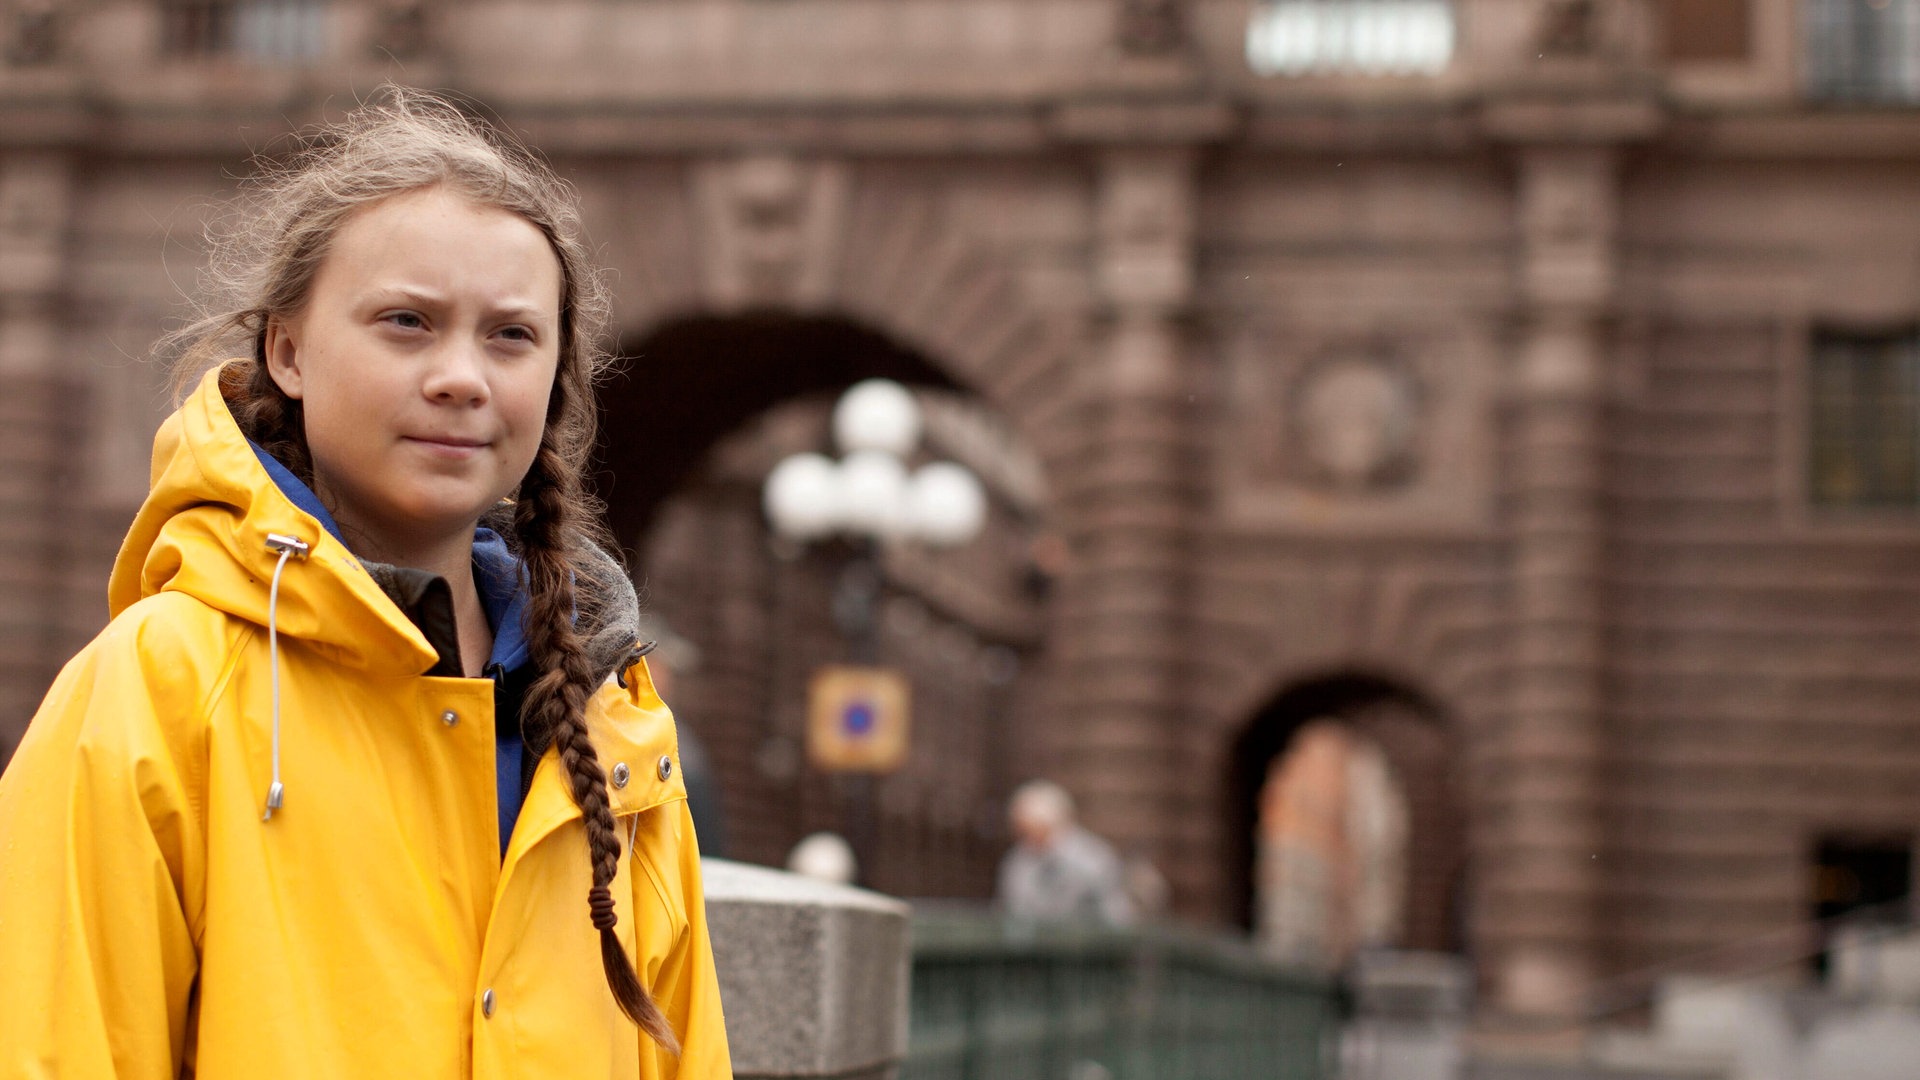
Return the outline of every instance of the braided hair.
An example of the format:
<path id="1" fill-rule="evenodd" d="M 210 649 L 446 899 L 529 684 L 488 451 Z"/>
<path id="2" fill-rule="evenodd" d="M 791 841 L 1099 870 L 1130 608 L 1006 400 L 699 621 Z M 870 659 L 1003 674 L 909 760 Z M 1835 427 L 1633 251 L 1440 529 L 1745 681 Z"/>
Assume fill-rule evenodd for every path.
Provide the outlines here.
<path id="1" fill-rule="evenodd" d="M 439 95 L 388 85 L 342 120 L 305 134 L 288 162 L 266 164 L 209 232 L 208 314 L 162 340 L 159 349 L 176 358 L 176 391 L 183 393 L 202 371 L 236 355 L 253 358 L 222 369 L 222 390 L 241 429 L 305 482 L 313 481 L 300 401 L 287 396 L 266 370 L 264 347 L 269 321 L 294 317 L 303 309 L 333 236 L 352 213 L 398 194 L 438 186 L 523 217 L 543 233 L 559 261 L 563 287 L 558 369 L 538 452 L 513 501 L 509 537 L 528 576 L 529 600 L 524 624 L 536 677 L 523 698 L 522 724 L 531 744 L 550 735 L 584 825 L 591 868 L 587 912 L 599 935 L 606 980 L 620 1009 L 661 1047 L 678 1052 L 672 1027 L 644 988 L 614 929 L 617 920 L 611 889 L 623 853 L 603 770 L 588 736 L 585 708 L 599 681 L 575 621 L 590 622 L 599 598 L 576 586 L 593 578 L 583 570 L 609 547 L 597 502 L 584 491 L 582 469 L 594 444 L 597 420 L 593 386 L 609 360 L 599 343 L 608 323 L 609 293 L 582 240 L 576 195 L 549 167 L 518 142 Z"/>

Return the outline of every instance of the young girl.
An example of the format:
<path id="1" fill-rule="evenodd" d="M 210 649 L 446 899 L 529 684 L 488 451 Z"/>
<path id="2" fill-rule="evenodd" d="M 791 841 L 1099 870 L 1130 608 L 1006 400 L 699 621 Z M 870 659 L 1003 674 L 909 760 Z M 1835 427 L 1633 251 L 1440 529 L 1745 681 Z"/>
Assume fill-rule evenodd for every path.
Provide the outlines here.
<path id="1" fill-rule="evenodd" d="M 0 783 L 0 1076 L 725 1078 L 731 1076 L 672 721 L 639 658 L 633 589 L 603 548 L 580 476 L 592 443 L 607 296 L 586 258 L 571 192 L 539 161 L 440 98 L 391 88 L 255 185 L 216 264 L 239 298 L 234 308 L 185 330 L 187 364 L 210 369 L 156 437 L 151 489 L 119 554 L 110 583 L 111 624 L 61 672 Z"/>

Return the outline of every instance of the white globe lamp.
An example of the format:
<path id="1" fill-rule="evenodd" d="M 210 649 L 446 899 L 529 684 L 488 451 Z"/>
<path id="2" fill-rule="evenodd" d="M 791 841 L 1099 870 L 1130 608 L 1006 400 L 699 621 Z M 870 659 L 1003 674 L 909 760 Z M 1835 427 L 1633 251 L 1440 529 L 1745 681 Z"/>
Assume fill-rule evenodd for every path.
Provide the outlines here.
<path id="1" fill-rule="evenodd" d="M 907 502 L 912 535 L 929 545 L 943 547 L 962 546 L 979 534 L 986 520 L 987 506 L 983 489 L 975 476 L 962 466 L 948 462 L 936 462 L 922 467 L 914 473 L 908 485 Z"/>
<path id="2" fill-rule="evenodd" d="M 784 458 L 770 473 L 763 488 L 763 506 L 777 533 L 788 539 L 803 542 L 828 536 L 840 527 L 842 520 L 840 471 L 832 460 L 821 454 L 803 453 Z"/>
<path id="3" fill-rule="evenodd" d="M 856 384 L 844 393 L 835 406 L 832 417 L 833 434 L 842 452 L 878 451 L 902 458 L 911 453 L 921 436 L 921 413 L 911 393 L 899 383 L 884 379 L 869 379 Z"/>
<path id="4" fill-rule="evenodd" d="M 840 464 L 838 482 L 842 528 L 876 538 L 890 538 L 900 535 L 908 523 L 905 511 L 905 499 L 908 483 L 906 471 L 899 458 L 878 449 L 866 449 L 849 454 Z"/>

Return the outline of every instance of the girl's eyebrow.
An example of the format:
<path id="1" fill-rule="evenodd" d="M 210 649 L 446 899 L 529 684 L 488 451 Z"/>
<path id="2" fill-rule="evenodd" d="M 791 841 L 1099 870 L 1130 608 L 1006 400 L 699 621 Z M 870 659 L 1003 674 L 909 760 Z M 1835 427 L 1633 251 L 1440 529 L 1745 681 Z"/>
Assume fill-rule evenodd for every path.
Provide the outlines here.
<path id="1" fill-rule="evenodd" d="M 375 286 L 364 296 L 368 303 L 402 302 L 424 307 L 444 306 L 448 302 L 445 295 L 437 291 L 409 286 Z M 487 307 L 487 314 L 495 319 L 504 317 L 530 319 L 552 318 L 552 313 L 542 310 L 539 305 L 524 301 L 510 301 Z"/>
<path id="2" fill-rule="evenodd" d="M 422 306 L 442 306 L 446 301 L 445 295 L 432 291 L 403 286 L 382 285 L 371 288 L 363 296 L 363 301 L 371 303 L 403 302 Z"/>

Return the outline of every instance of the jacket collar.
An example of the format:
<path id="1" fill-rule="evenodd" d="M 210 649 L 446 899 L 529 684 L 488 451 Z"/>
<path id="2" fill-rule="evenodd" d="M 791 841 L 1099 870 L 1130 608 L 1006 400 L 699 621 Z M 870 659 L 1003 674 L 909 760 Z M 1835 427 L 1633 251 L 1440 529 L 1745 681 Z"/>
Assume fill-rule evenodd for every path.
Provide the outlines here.
<path id="1" fill-rule="evenodd" d="M 625 688 L 612 678 L 602 685 L 589 707 L 588 733 L 602 769 L 611 777 L 618 766 L 626 765 L 628 780 L 624 786 L 607 785 L 614 815 L 622 818 L 687 797 L 675 727 L 671 714 L 656 693 L 644 659 L 638 659 L 624 672 Z M 508 866 L 560 825 L 581 816 L 562 771 L 557 752 L 549 751 L 541 757 L 504 861 Z M 661 776 L 661 760 L 669 762 L 666 776 Z"/>
<path id="2" fill-rule="evenodd" d="M 528 661 L 530 651 L 523 624 L 530 591 L 520 562 L 498 531 L 484 525 L 475 527 L 472 562 L 479 597 L 494 636 L 488 667 L 512 672 Z M 382 573 L 388 568 L 361 560 L 385 593 L 425 634 L 441 658 L 431 673 L 459 675 L 460 671 L 457 648 L 451 658 L 442 637 L 452 642 L 452 613 L 422 611 L 434 605 L 427 597 L 443 595 L 446 587 L 432 588 L 431 580 L 408 580 L 404 586 L 397 579 L 431 577 L 423 572 L 396 568 L 394 573 Z M 279 492 L 297 508 L 313 517 L 336 542 L 346 544 L 337 524 L 312 488 L 261 446 L 249 439 L 247 444 Z M 436 634 L 429 622 L 446 625 L 447 633 Z"/>

